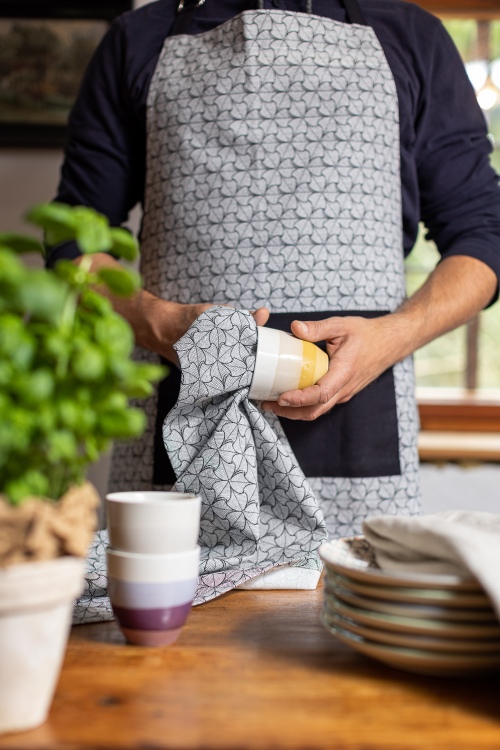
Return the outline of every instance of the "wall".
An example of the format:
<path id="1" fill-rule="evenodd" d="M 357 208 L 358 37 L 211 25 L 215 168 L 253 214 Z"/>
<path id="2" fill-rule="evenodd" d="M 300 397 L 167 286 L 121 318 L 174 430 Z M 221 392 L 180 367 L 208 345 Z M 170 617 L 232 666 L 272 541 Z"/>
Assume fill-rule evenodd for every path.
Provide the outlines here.
<path id="1" fill-rule="evenodd" d="M 22 223 L 22 215 L 26 208 L 37 202 L 53 199 L 57 186 L 62 156 L 62 152 L 55 149 L 14 149 L 0 148 L 0 226 L 1 230 L 24 231 L 32 231 Z"/>
<path id="2" fill-rule="evenodd" d="M 56 193 L 63 156 L 62 150 L 56 149 L 20 149 L 0 148 L 0 232 L 5 230 L 36 234 L 36 230 L 24 224 L 22 217 L 26 209 L 36 203 L 51 200 Z M 106 490 L 109 467 L 109 456 L 105 456 L 89 470 L 89 477 L 94 483 L 102 496 Z M 129 225 L 133 230 L 137 228 L 140 218 L 140 212 L 136 209 L 131 217 Z M 40 258 L 31 257 L 27 260 L 32 265 L 42 265 Z M 145 4 L 151 0 L 136 0 L 135 8 Z"/>

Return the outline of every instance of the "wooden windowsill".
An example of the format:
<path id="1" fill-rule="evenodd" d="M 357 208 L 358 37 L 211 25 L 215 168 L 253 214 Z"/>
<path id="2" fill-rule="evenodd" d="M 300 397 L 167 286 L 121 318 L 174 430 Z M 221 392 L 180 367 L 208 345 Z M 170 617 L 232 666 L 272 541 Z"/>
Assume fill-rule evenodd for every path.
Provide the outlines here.
<path id="1" fill-rule="evenodd" d="M 462 433 L 429 431 L 422 431 L 419 436 L 418 447 L 421 461 L 434 462 L 446 462 L 450 461 L 467 462 L 500 462 L 500 434 L 473 432 Z"/>
<path id="2" fill-rule="evenodd" d="M 491 433 L 500 432 L 500 389 L 471 391 L 466 389 L 418 388 L 417 395 L 422 431 Z"/>
<path id="3" fill-rule="evenodd" d="M 419 454 L 422 461 L 500 462 L 500 389 L 471 391 L 466 389 L 420 388 L 416 390 L 421 423 L 421 432 L 419 436 Z"/>

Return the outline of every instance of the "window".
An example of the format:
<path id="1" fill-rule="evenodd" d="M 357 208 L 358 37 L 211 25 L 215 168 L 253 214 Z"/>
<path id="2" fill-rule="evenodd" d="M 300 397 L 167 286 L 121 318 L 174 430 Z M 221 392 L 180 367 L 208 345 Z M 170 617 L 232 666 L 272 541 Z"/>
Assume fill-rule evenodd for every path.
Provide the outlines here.
<path id="1" fill-rule="evenodd" d="M 429 344 L 416 353 L 415 358 L 419 403 L 423 430 L 488 433 L 500 432 L 500 303 L 486 310 L 481 312 L 475 320 Z M 441 17 L 463 58 L 468 73 L 486 117 L 493 144 L 492 165 L 500 173 L 500 7 L 497 0 L 416 0 L 422 7 Z M 439 255 L 434 245 L 426 241 L 421 230 L 416 246 L 407 261 L 407 284 L 409 293 L 418 288 L 435 265 Z M 499 444 L 494 446 L 490 440 L 478 454 L 460 446 L 445 445 L 441 458 L 481 456 L 487 460 L 500 457 Z M 432 443 L 428 458 L 439 458 L 439 452 Z"/>

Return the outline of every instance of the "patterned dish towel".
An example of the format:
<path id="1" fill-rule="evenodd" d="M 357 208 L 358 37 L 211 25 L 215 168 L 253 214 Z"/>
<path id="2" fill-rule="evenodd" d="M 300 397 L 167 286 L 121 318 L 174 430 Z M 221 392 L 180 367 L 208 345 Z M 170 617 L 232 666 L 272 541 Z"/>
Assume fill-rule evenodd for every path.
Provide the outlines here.
<path id="1" fill-rule="evenodd" d="M 260 410 L 247 399 L 256 357 L 257 331 L 253 317 L 247 312 L 221 307 L 212 307 L 199 317 L 175 346 L 182 370 L 180 393 L 175 407 L 169 412 L 163 427 L 164 443 L 178 480 L 173 489 L 200 494 L 202 498 L 200 578 L 194 604 L 200 604 L 234 588 L 315 588 L 322 566 L 315 552 L 326 536 L 326 528 L 322 512 L 274 416 L 269 415 L 281 437 Z M 108 533 L 99 531 L 89 553 L 86 588 L 75 609 L 74 623 L 113 619 L 106 592 L 105 550 Z"/>

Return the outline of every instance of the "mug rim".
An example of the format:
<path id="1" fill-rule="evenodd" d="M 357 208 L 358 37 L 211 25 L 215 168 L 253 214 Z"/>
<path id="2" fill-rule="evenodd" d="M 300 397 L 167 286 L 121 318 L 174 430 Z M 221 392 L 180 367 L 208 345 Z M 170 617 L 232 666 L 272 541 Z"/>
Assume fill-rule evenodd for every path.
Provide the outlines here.
<path id="1" fill-rule="evenodd" d="M 128 491 L 114 492 L 106 494 L 105 498 L 106 502 L 127 505 L 159 505 L 184 503 L 185 504 L 197 504 L 198 501 L 202 502 L 200 494 L 178 492 L 149 490 L 143 491 L 137 491 L 132 490 Z M 135 497 L 130 496 L 135 495 Z"/>

